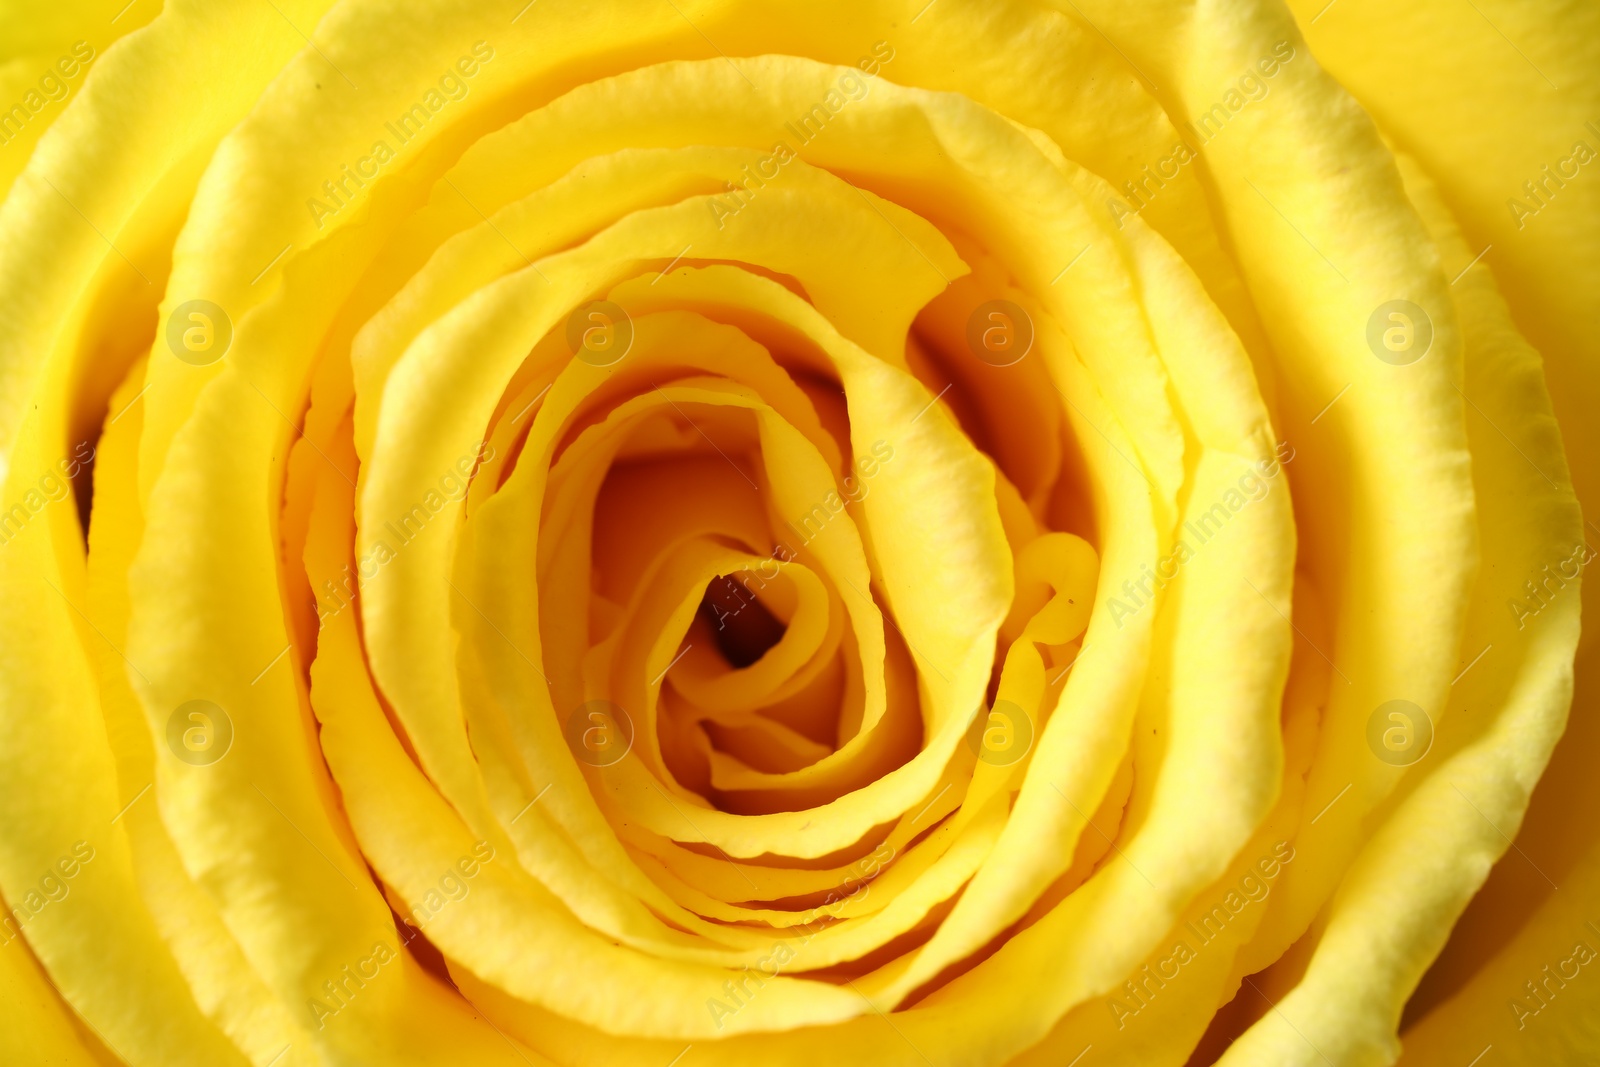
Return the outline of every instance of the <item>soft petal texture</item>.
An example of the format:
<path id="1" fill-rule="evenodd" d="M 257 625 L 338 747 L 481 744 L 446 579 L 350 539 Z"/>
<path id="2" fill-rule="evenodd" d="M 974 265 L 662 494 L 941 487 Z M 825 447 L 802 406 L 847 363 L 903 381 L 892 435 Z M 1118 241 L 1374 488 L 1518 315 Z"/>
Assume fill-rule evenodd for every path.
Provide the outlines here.
<path id="1" fill-rule="evenodd" d="M 1600 508 L 1600 439 L 1589 413 L 1600 400 L 1600 353 L 1593 330 L 1580 325 L 1600 317 L 1600 186 L 1591 181 L 1545 181 L 1545 169 L 1571 157 L 1575 141 L 1600 149 L 1600 135 L 1592 126 L 1600 112 L 1600 14 L 1589 4 L 1484 5 L 1480 11 L 1424 2 L 1401 13 L 1378 4 L 1345 4 L 1307 27 L 1308 38 L 1322 61 L 1366 106 L 1387 135 L 1418 160 L 1503 297 L 1502 330 L 1517 330 L 1542 360 L 1578 498 L 1591 516 Z M 1505 1062 L 1540 1063 L 1600 1047 L 1577 987 L 1531 1032 L 1510 1004 L 1519 997 L 1531 1011 L 1540 1005 L 1523 987 L 1546 964 L 1570 957 L 1572 937 L 1597 937 L 1571 909 L 1596 898 L 1588 875 L 1600 850 L 1592 813 L 1600 804 L 1600 786 L 1589 766 L 1600 740 L 1593 708 L 1599 662 L 1593 635 L 1585 635 L 1576 661 L 1572 717 L 1517 835 L 1517 853 L 1507 854 L 1467 913 L 1407 1015 L 1416 1019 L 1404 1062 L 1431 1063 L 1460 1051 L 1467 1060 L 1492 1044 Z M 1435 41 L 1437 46 L 1415 51 L 1398 46 L 1406 38 Z M 1549 463 L 1530 453 L 1523 469 L 1551 472 Z M 1589 545 L 1598 540 L 1592 518 L 1576 536 Z M 1596 610 L 1594 585 L 1586 584 L 1582 598 L 1588 612 Z M 1302 23 L 1317 15 L 1313 4 L 1295 5 Z M 1541 182 L 1544 196 L 1530 195 L 1523 182 Z M 1558 915 L 1570 916 L 1570 930 L 1554 931 Z M 1513 977 L 1518 962 L 1539 961 Z M 1507 425 L 1484 411 L 1485 425 Z"/>
<path id="2" fill-rule="evenodd" d="M 1530 218 L 1495 205 L 1595 117 L 1595 13 L 1554 4 L 1471 15 L 1426 2 L 1396 19 L 1424 56 L 1372 38 L 1376 6 L 1216 2 L 531 3 L 517 11 L 465 0 L 152 4 L 54 13 L 5 46 L 2 89 L 98 24 L 93 65 L 0 161 L 0 453 L 6 457 L 0 667 L 0 887 L 12 917 L 1 971 L 17 1055 L 124 1064 L 906 1063 L 1353 1064 L 1465 1061 L 1502 983 L 1558 959 L 1594 888 L 1593 737 L 1575 575 L 1593 484 L 1597 186 L 1576 176 Z M 1481 1032 L 1529 1064 L 1594 1050 L 1592 994 L 1572 992 L 1523 1041 Z M 1379 353 L 1372 323 L 1396 299 L 1421 309 L 1428 348 L 1412 362 Z M 1388 759 L 1370 725 L 1397 700 L 1421 710 L 1430 743 L 1417 759 Z"/>

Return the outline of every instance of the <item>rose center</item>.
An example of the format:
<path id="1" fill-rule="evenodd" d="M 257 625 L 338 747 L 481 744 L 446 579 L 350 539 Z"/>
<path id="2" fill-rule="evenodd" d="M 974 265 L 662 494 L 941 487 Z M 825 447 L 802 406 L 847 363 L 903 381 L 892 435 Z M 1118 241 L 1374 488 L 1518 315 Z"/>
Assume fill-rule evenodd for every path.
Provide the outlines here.
<path id="1" fill-rule="evenodd" d="M 730 576 L 719 576 L 708 583 L 699 608 L 700 617 L 708 624 L 720 653 L 733 668 L 742 669 L 755 663 L 782 639 L 786 631 L 786 625 L 773 614 L 745 584 Z"/>

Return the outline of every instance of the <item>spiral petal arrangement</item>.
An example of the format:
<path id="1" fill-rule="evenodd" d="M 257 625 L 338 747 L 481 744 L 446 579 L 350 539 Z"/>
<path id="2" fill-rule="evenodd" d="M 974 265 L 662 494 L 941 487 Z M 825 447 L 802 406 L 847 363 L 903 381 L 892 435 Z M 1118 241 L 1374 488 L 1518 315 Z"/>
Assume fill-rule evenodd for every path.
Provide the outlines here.
<path id="1" fill-rule="evenodd" d="M 1402 1009 L 1512 837 L 1568 719 L 1587 544 L 1562 434 L 1592 463 L 1594 432 L 1551 408 L 1544 363 L 1580 398 L 1596 395 L 1570 299 L 1523 340 L 1529 277 L 1478 252 L 1483 223 L 1353 37 L 1307 45 L 1322 15 L 1260 0 L 1192 5 L 952 0 L 850 3 L 276 0 L 64 11 L 39 26 L 28 53 L 76 57 L 0 175 L 0 451 L 7 457 L 0 571 L 0 857 L 9 1063 L 158 1065 L 533 1064 L 1370 1064 L 1395 1062 Z M 1573 279 L 1600 271 L 1600 194 L 1571 176 L 1547 205 L 1574 218 Z M 1596 103 L 1600 27 L 1591 11 L 1558 61 L 1575 100 Z M 1583 832 L 1571 845 L 1572 901 L 1600 884 Z M 1416 1046 L 1454 1040 L 1429 1016 Z"/>

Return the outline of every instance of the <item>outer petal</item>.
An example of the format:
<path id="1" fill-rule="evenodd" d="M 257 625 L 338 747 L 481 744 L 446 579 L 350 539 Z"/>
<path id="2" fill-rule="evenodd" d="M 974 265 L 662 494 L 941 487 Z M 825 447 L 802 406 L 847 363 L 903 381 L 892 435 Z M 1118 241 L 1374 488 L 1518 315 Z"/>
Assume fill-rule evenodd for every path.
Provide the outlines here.
<path id="1" fill-rule="evenodd" d="M 1600 316 L 1600 183 L 1595 164 L 1574 165 L 1574 148 L 1600 149 L 1600 12 L 1590 3 L 1461 4 L 1423 2 L 1400 9 L 1359 0 L 1327 9 L 1309 2 L 1292 4 L 1321 60 L 1367 107 L 1388 136 L 1419 160 L 1459 222 L 1470 250 L 1492 274 L 1518 331 L 1538 350 L 1568 453 L 1574 487 L 1588 517 L 1580 537 L 1588 544 L 1600 544 L 1600 430 L 1591 414 L 1600 403 L 1600 344 L 1592 325 Z M 1538 1062 L 1560 1044 L 1524 1042 L 1508 1004 L 1526 978 L 1503 984 L 1490 960 L 1524 958 L 1542 944 L 1540 917 L 1560 911 L 1559 897 L 1582 894 L 1575 872 L 1600 854 L 1600 832 L 1590 814 L 1600 807 L 1600 781 L 1591 771 L 1600 743 L 1600 641 L 1586 633 L 1578 656 L 1571 722 L 1534 797 L 1516 843 L 1468 911 L 1408 1010 L 1408 1020 L 1440 1015 L 1417 1031 L 1417 1063 L 1432 1062 L 1444 1040 L 1476 1054 L 1492 1042 L 1496 1053 Z M 1592 1033 L 1574 1025 L 1569 1049 L 1594 1052 Z M 1600 608 L 1600 590 L 1589 582 L 1581 597 L 1589 618 Z"/>

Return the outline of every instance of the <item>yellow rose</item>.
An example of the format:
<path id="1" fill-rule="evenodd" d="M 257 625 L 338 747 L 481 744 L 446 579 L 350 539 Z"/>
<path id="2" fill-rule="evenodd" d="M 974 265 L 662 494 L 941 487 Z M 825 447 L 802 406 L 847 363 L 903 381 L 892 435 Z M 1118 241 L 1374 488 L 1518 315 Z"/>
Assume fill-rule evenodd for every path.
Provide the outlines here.
<path id="1" fill-rule="evenodd" d="M 4 1063 L 292 1066 L 350 1064 L 806 1065 L 1567 1063 L 1600 1052 L 1600 776 L 1594 775 L 1594 704 L 1595 642 L 1579 647 L 1580 575 L 1595 553 L 1578 502 L 1599 503 L 1600 7 L 1352 0 L 1137 6 L 1113 3 L 368 2 L 113 3 L 0 12 L 0 608 L 0 994 Z"/>

